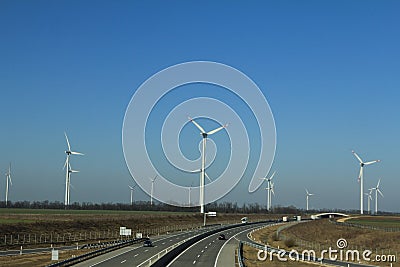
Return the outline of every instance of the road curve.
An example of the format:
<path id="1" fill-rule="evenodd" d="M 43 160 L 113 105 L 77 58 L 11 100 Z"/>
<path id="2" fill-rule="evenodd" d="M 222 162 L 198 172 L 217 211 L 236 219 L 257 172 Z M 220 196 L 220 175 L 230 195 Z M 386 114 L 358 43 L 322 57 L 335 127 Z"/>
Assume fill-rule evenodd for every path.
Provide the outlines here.
<path id="1" fill-rule="evenodd" d="M 247 234 L 255 228 L 259 228 L 270 223 L 263 223 L 265 224 L 246 225 L 222 231 L 211 235 L 197 242 L 188 248 L 175 258 L 168 266 L 174 267 L 189 266 L 213 267 L 216 266 L 234 266 L 235 254 L 234 252 L 237 245 L 238 240 L 246 238 L 247 240 Z M 221 233 L 226 235 L 226 240 L 219 240 L 218 237 Z"/>
<path id="2" fill-rule="evenodd" d="M 94 258 L 75 265 L 73 266 L 82 267 L 90 267 L 94 266 L 99 267 L 130 266 L 137 266 L 144 262 L 148 259 L 165 249 L 178 242 L 191 237 L 210 230 L 215 228 L 206 228 L 204 229 L 199 229 L 192 231 L 185 231 L 162 236 L 150 237 L 153 243 L 153 247 L 143 247 L 142 243 L 129 246 Z"/>

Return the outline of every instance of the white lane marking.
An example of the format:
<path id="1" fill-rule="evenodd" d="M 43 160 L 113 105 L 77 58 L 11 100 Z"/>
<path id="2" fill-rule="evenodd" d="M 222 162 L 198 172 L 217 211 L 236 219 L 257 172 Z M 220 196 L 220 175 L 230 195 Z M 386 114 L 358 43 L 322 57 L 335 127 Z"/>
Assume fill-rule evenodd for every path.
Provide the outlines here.
<path id="1" fill-rule="evenodd" d="M 166 243 L 164 242 L 161 244 L 164 245 Z"/>
<path id="2" fill-rule="evenodd" d="M 123 260 L 122 262 L 121 260 L 121 264 L 125 263 L 126 261 L 127 260 Z"/>
<path id="3" fill-rule="evenodd" d="M 148 252 L 148 249 L 146 249 L 145 252 Z"/>
<path id="4" fill-rule="evenodd" d="M 211 242 L 208 244 L 211 245 Z"/>
<path id="5" fill-rule="evenodd" d="M 204 250 L 202 250 L 201 253 L 204 253 Z"/>
<path id="6" fill-rule="evenodd" d="M 226 244 L 233 238 L 237 239 L 235 237 L 235 236 L 240 234 L 244 232 L 249 230 L 248 228 L 240 232 L 238 232 L 238 233 L 234 235 L 226 241 L 225 242 L 221 248 L 220 249 L 217 255 L 215 262 L 214 267 L 217 267 L 217 262 L 221 252 Z"/>
<path id="7" fill-rule="evenodd" d="M 200 254 L 196 256 L 199 258 L 200 256 Z"/>
<path id="8" fill-rule="evenodd" d="M 169 240 L 171 242 L 174 240 Z"/>
<path id="9" fill-rule="evenodd" d="M 197 263 L 196 262 L 196 261 L 197 260 L 193 261 L 193 264 Z"/>
<path id="10" fill-rule="evenodd" d="M 170 267 L 175 261 L 190 249 L 199 243 L 205 241 L 207 239 L 213 238 L 215 236 L 221 232 L 216 232 L 218 233 L 213 234 L 198 241 L 187 248 L 171 261 L 166 267 Z M 239 228 L 243 227 L 241 226 L 237 227 Z M 208 244 L 211 245 L 211 242 Z M 216 242 L 214 241 L 216 240 L 212 241 L 212 242 Z"/>
<path id="11" fill-rule="evenodd" d="M 136 257 L 140 254 L 135 254 L 134 257 Z"/>
<path id="12" fill-rule="evenodd" d="M 205 246 L 205 249 L 209 248 L 207 247 L 209 246 Z"/>
<path id="13" fill-rule="evenodd" d="M 93 264 L 88 267 L 92 267 L 100 264 L 110 260 L 114 258 L 129 252 L 135 250 L 139 248 L 142 248 L 142 246 L 138 246 L 138 247 L 133 248 L 124 252 L 120 253 L 109 258 L 103 260 L 94 264 Z M 171 237 L 167 237 L 154 241 L 154 243 L 157 242 L 159 242 L 166 239 L 170 238 Z M 181 233 L 177 235 L 182 235 L 182 233 Z"/>

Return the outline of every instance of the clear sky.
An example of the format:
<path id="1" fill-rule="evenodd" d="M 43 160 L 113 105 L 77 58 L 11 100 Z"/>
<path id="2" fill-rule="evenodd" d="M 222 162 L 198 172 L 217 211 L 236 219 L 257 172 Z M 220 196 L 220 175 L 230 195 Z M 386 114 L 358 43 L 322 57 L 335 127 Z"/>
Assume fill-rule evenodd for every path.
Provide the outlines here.
<path id="1" fill-rule="evenodd" d="M 381 177 L 381 188 L 385 197 L 379 200 L 380 210 L 398 211 L 400 180 L 398 173 L 400 94 L 400 3 L 396 1 L 245 1 L 234 3 L 230 1 L 75 1 L 1 1 L 0 5 L 0 167 L 1 173 L 0 198 L 4 200 L 5 172 L 11 160 L 13 167 L 13 185 L 10 192 L 10 200 L 64 200 L 64 165 L 66 145 L 63 132 L 67 131 L 73 148 L 86 154 L 83 158 L 73 158 L 73 168 L 82 171 L 72 177 L 71 202 L 129 202 L 129 184 L 133 183 L 123 157 L 121 135 L 125 111 L 136 89 L 148 78 L 164 68 L 187 61 L 204 60 L 227 64 L 243 72 L 256 82 L 268 101 L 275 118 L 277 134 L 277 150 L 272 170 L 277 170 L 273 205 L 292 205 L 305 208 L 305 188 L 316 195 L 310 201 L 310 208 L 332 208 L 359 209 L 358 165 L 350 150 L 355 149 L 365 160 L 379 159 L 383 162 L 365 168 L 365 188 L 373 187 Z M 249 194 L 247 180 L 242 182 L 222 200 L 265 204 L 265 189 Z M 149 200 L 148 196 L 136 189 L 134 199 Z"/>

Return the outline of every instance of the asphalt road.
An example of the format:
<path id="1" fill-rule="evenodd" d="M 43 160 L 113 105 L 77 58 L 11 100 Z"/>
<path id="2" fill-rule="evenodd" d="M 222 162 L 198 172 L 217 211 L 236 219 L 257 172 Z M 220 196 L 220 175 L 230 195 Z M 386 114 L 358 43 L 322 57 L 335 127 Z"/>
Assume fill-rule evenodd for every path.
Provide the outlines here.
<path id="1" fill-rule="evenodd" d="M 142 244 L 137 244 L 120 249 L 97 257 L 86 261 L 74 266 L 82 267 L 95 266 L 103 267 L 122 266 L 137 266 L 144 262 L 148 259 L 165 249 L 176 243 L 180 241 L 199 234 L 210 230 L 215 228 L 207 228 L 205 229 L 197 230 L 193 231 L 181 232 L 168 235 L 159 236 L 155 237 L 150 237 L 153 243 L 153 247 L 143 247 Z"/>
<path id="2" fill-rule="evenodd" d="M 188 248 L 175 258 L 168 266 L 175 267 L 190 266 L 213 267 L 217 267 L 234 266 L 235 258 L 235 249 L 237 248 L 238 240 L 248 240 L 247 234 L 254 229 L 264 226 L 266 224 L 257 224 L 255 225 L 245 225 L 231 229 L 226 230 L 209 236 L 199 241 Z M 218 237 L 221 233 L 225 234 L 227 240 L 219 240 Z"/>

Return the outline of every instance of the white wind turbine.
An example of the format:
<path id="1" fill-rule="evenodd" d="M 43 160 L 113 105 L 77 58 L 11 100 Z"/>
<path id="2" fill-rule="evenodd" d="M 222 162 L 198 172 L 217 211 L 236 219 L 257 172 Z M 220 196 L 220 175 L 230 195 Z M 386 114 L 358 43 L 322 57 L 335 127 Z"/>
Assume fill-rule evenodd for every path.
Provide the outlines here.
<path id="1" fill-rule="evenodd" d="M 9 186 L 12 186 L 11 173 L 11 164 L 10 162 L 8 170 L 5 175 L 6 175 L 6 189 L 5 202 L 6 207 L 8 202 Z"/>
<path id="2" fill-rule="evenodd" d="M 190 208 L 191 206 L 191 192 L 193 184 L 193 182 L 188 189 L 189 194 L 188 198 L 189 196 L 189 198 L 188 202 Z"/>
<path id="3" fill-rule="evenodd" d="M 200 212 L 204 214 L 204 196 L 205 176 L 205 165 L 206 165 L 205 161 L 206 145 L 206 141 L 208 136 L 218 132 L 219 131 L 227 127 L 228 126 L 227 124 L 217 128 L 211 131 L 207 132 L 193 119 L 189 117 L 189 121 L 191 121 L 200 131 L 203 139 L 202 140 L 202 161 L 200 177 L 200 197 L 199 201 L 200 207 Z"/>
<path id="4" fill-rule="evenodd" d="M 267 187 L 265 188 L 267 191 L 267 210 L 270 211 L 271 207 L 271 199 L 272 201 L 271 193 L 273 189 L 273 183 L 271 182 L 276 172 L 276 170 L 269 178 L 263 177 L 265 178 L 259 178 L 267 181 Z M 271 185 L 272 183 L 272 187 Z"/>
<path id="5" fill-rule="evenodd" d="M 378 212 L 378 193 L 383 197 L 384 197 L 383 194 L 379 188 L 380 183 L 381 179 L 379 179 L 377 186 L 374 188 L 371 189 L 375 190 L 375 214 L 379 213 Z"/>
<path id="6" fill-rule="evenodd" d="M 71 173 L 77 173 L 80 171 L 74 170 L 71 168 L 71 164 L 69 162 L 68 164 L 68 190 L 67 201 L 67 205 L 70 205 L 70 189 L 71 185 L 70 181 L 71 177 Z M 74 190 L 74 187 L 73 188 Z"/>
<path id="7" fill-rule="evenodd" d="M 315 195 L 311 193 L 308 193 L 310 192 L 306 189 L 305 188 L 306 194 L 306 211 L 310 210 L 309 209 L 309 197 Z"/>
<path id="8" fill-rule="evenodd" d="M 149 179 L 151 180 L 151 198 L 150 202 L 152 202 L 149 204 L 153 205 L 153 195 L 154 183 L 157 177 L 157 174 L 153 179 Z"/>
<path id="9" fill-rule="evenodd" d="M 370 203 L 372 199 L 372 194 L 373 188 L 370 188 L 369 191 L 369 193 L 364 193 L 367 197 L 368 207 L 367 205 L 368 209 L 368 214 L 371 214 L 371 208 Z"/>
<path id="10" fill-rule="evenodd" d="M 71 169 L 70 164 L 70 155 L 84 155 L 83 153 L 71 151 L 71 147 L 66 133 L 64 132 L 67 144 L 68 149 L 64 152 L 67 154 L 66 160 L 64 166 L 65 169 L 66 167 L 66 175 L 65 194 L 65 203 L 64 201 L 65 206 L 68 206 L 69 204 L 70 184 L 70 174 L 79 171 L 75 171 Z"/>
<path id="11" fill-rule="evenodd" d="M 137 185 L 132 186 L 128 185 L 130 189 L 130 201 L 131 207 L 133 204 L 133 193 L 134 189 Z"/>
<path id="12" fill-rule="evenodd" d="M 359 157 L 355 151 L 351 151 L 358 160 L 360 165 L 360 172 L 358 178 L 359 183 L 360 181 L 360 213 L 363 214 L 363 177 L 363 170 L 364 166 L 374 164 L 372 163 L 380 162 L 380 160 L 376 160 L 367 162 L 365 162 Z"/>

